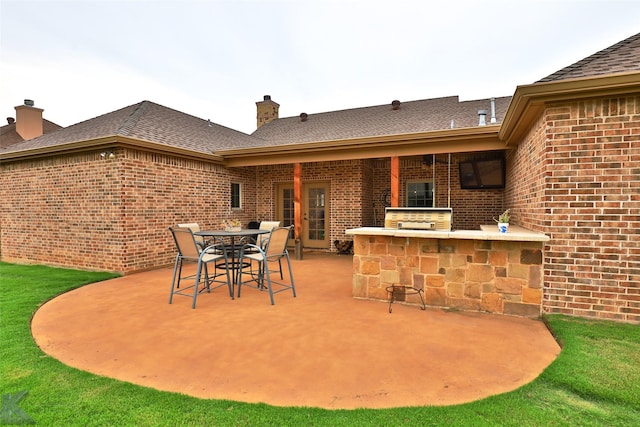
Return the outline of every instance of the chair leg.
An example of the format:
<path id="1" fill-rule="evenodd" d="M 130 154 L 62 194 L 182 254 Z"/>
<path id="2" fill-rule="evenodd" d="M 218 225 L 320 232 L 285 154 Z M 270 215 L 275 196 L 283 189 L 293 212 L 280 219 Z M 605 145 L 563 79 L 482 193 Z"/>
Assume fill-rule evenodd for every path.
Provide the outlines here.
<path id="1" fill-rule="evenodd" d="M 271 305 L 275 305 L 274 299 L 272 286 L 271 281 L 269 268 L 266 261 L 265 260 L 263 270 L 265 271 L 266 277 L 267 286 L 269 293 L 270 297 Z M 263 287 L 264 285 L 264 276 L 263 278 Z"/>
<path id="2" fill-rule="evenodd" d="M 227 260 L 225 260 L 227 283 L 228 288 L 230 297 L 233 301 L 234 298 L 234 287 L 233 280 L 230 273 L 230 269 Z M 216 265 L 214 260 L 214 266 Z M 215 268 L 217 269 L 217 265 Z"/>
<path id="3" fill-rule="evenodd" d="M 182 267 L 182 261 L 179 255 L 177 255 L 175 261 L 173 275 L 169 300 L 169 304 L 171 304 L 173 295 L 176 288 L 176 278 L 177 280 L 177 288 L 179 288 L 179 284 L 181 275 Z"/>
<path id="4" fill-rule="evenodd" d="M 296 293 L 293 275 L 291 266 L 290 259 L 288 252 L 286 254 L 286 258 L 288 267 L 291 284 L 292 291 L 293 295 L 293 297 L 296 297 Z M 281 275 L 282 273 L 282 268 L 281 270 Z"/>
<path id="5" fill-rule="evenodd" d="M 211 280 L 208 273 L 208 268 L 207 263 L 204 263 L 204 268 L 205 276 L 204 281 L 205 279 L 205 285 L 208 293 L 212 292 L 211 291 L 210 286 Z M 215 280 L 215 275 L 214 278 Z"/>
<path id="6" fill-rule="evenodd" d="M 199 260 L 197 267 L 197 270 L 195 279 L 194 290 L 192 306 L 192 309 L 195 309 L 196 303 L 196 299 L 198 294 L 198 290 L 201 276 L 202 264 Z M 209 279 L 207 278 L 206 277 L 205 281 Z"/>
<path id="7" fill-rule="evenodd" d="M 254 280 L 256 282 L 256 286 L 259 290 L 264 287 L 264 278 L 265 262 L 256 260 L 258 264 L 257 271 L 257 278 L 254 273 L 252 267 L 250 267 L 250 271 L 251 279 L 249 280 Z M 241 267 L 238 272 L 237 279 L 238 292 L 236 293 L 239 299 L 241 295 L 241 289 L 243 281 L 242 278 L 243 270 Z M 239 262 L 241 266 L 244 261 L 244 258 L 240 258 Z M 252 265 L 253 260 L 250 258 L 250 262 Z"/>
<path id="8" fill-rule="evenodd" d="M 237 282 L 237 295 L 239 299 L 241 293 L 242 277 L 242 273 L 243 269 L 240 269 L 237 273 L 235 277 L 236 277 L 236 283 L 234 283 L 234 286 Z M 244 258 L 240 257 L 239 260 L 240 263 L 242 263 Z"/>
<path id="9" fill-rule="evenodd" d="M 253 279 L 257 281 L 256 276 L 256 274 L 259 276 L 260 268 L 260 263 L 261 262 L 257 261 L 258 265 L 257 269 L 257 273 L 255 273 L 254 274 L 253 267 L 253 261 L 255 260 L 250 259 L 249 265 L 250 273 Z"/>
<path id="10" fill-rule="evenodd" d="M 258 261 L 257 273 L 257 277 L 255 279 L 256 283 L 256 287 L 261 290 L 265 289 L 264 280 L 265 282 L 265 272 L 268 268 L 268 262 L 265 260 L 261 261 Z"/>

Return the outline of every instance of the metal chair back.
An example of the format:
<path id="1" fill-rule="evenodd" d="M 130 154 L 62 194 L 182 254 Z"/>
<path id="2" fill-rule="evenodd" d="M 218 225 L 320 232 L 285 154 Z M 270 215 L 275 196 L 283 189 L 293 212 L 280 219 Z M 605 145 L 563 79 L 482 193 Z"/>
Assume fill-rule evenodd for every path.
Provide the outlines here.
<path id="1" fill-rule="evenodd" d="M 195 237 L 190 228 L 176 227 L 170 229 L 176 245 L 180 257 L 192 260 L 198 260 L 200 254 L 200 250 L 196 242 Z"/>
<path id="2" fill-rule="evenodd" d="M 265 253 L 265 257 L 268 259 L 277 258 L 284 256 L 287 252 L 287 246 L 290 234 L 291 227 L 282 227 L 280 228 L 274 228 L 271 233 L 267 235 L 268 241 L 264 249 Z"/>

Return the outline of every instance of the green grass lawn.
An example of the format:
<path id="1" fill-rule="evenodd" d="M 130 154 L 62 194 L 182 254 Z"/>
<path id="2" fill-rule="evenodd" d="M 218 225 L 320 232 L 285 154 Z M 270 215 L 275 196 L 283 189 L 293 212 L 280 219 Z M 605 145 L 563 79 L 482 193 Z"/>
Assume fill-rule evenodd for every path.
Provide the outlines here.
<path id="1" fill-rule="evenodd" d="M 3 397 L 2 416 L 7 418 L 9 409 L 17 406 L 39 425 L 48 426 L 397 426 L 640 426 L 640 326 L 549 315 L 547 322 L 563 348 L 561 354 L 535 381 L 512 392 L 461 405 L 441 407 L 414 407 L 378 410 L 330 410 L 297 407 L 287 408 L 220 400 L 204 400 L 156 390 L 97 376 L 68 367 L 44 354 L 35 344 L 30 333 L 30 319 L 39 306 L 56 295 L 79 286 L 113 277 L 109 274 L 34 266 L 23 266 L 0 263 L 0 392 Z M 8 400 L 23 391 L 29 392 L 17 405 L 9 405 Z"/>

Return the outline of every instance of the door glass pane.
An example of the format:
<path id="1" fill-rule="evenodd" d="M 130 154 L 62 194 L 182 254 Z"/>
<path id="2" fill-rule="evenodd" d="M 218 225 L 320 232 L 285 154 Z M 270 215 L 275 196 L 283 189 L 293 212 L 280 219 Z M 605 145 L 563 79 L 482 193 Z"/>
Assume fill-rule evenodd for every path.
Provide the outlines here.
<path id="1" fill-rule="evenodd" d="M 286 227 L 294 224 L 294 192 L 293 188 L 284 188 L 283 191 L 283 201 L 282 199 L 283 207 L 283 219 L 282 226 Z"/>
<path id="2" fill-rule="evenodd" d="M 325 240 L 325 193 L 323 188 L 311 188 L 308 192 L 308 199 L 307 203 L 308 215 L 308 235 L 310 240 Z"/>

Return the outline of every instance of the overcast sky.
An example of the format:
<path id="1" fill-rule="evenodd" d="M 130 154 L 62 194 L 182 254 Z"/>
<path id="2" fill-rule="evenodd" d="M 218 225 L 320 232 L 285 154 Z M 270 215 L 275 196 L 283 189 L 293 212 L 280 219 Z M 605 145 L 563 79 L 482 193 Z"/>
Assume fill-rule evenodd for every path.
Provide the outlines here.
<path id="1" fill-rule="evenodd" d="M 250 134 L 256 128 L 256 103 L 267 93 L 280 105 L 280 117 L 385 104 L 395 99 L 406 101 L 458 95 L 463 100 L 512 95 L 518 85 L 529 84 L 640 31 L 640 0 L 514 0 L 504 1 L 306 0 L 66 1 L 0 0 L 0 110 L 3 126 L 7 117 L 15 117 L 15 106 L 33 98 L 36 107 L 43 108 L 45 118 L 65 127 L 147 99 L 154 102 Z"/>

